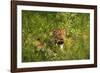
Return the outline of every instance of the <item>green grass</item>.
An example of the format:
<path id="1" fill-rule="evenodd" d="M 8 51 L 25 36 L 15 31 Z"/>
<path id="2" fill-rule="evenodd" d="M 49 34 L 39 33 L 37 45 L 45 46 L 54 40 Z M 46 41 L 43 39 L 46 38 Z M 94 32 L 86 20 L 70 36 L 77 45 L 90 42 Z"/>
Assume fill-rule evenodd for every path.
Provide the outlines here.
<path id="1" fill-rule="evenodd" d="M 90 57 L 90 25 L 90 15 L 87 13 L 80 13 L 62 12 L 54 12 L 36 11 L 29 11 L 23 10 L 22 13 L 22 62 L 31 62 L 46 61 L 50 61 L 67 60 L 76 60 L 89 59 Z M 52 30 L 58 28 L 64 28 L 66 32 L 66 42 L 65 40 L 63 51 L 61 51 L 59 47 L 54 44 L 53 41 L 51 44 L 50 40 L 52 39 L 51 34 Z M 39 38 L 45 43 L 45 48 L 44 46 L 43 50 L 38 50 L 38 49 L 35 44 L 36 44 L 36 39 Z"/>

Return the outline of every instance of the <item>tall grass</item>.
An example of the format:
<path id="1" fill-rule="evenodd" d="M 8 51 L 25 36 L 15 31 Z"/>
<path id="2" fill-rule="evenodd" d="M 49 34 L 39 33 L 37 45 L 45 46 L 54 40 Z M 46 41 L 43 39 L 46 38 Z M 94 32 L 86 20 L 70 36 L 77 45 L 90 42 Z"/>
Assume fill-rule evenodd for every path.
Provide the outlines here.
<path id="1" fill-rule="evenodd" d="M 50 61 L 67 60 L 76 60 L 89 59 L 90 57 L 90 17 L 89 19 L 90 15 L 87 13 L 80 13 L 62 12 L 55 12 L 37 11 L 29 11 L 23 10 L 22 13 L 22 61 L 25 62 L 31 62 L 46 61 Z M 52 30 L 58 28 L 60 28 L 65 29 L 66 33 L 66 42 L 65 40 L 63 51 L 61 51 L 59 47 L 54 44 L 56 43 L 52 42 L 51 43 L 52 37 L 51 38 L 52 32 Z M 36 46 L 36 40 L 37 38 L 41 39 L 42 42 L 45 43 L 45 47 L 40 49 L 40 51 Z"/>

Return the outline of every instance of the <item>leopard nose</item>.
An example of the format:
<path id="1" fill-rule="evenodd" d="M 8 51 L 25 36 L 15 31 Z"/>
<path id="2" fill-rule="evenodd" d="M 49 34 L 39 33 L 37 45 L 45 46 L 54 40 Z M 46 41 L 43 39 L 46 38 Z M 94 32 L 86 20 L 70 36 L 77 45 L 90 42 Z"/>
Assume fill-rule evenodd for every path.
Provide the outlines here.
<path id="1" fill-rule="evenodd" d="M 58 42 L 56 43 L 60 45 L 64 43 L 64 41 L 58 41 Z"/>

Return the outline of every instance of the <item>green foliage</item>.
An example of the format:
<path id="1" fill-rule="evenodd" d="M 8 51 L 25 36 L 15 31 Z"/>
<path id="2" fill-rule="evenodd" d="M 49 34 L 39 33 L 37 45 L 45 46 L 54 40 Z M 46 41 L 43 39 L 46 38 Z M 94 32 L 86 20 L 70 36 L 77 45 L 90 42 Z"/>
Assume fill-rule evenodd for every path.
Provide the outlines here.
<path id="1" fill-rule="evenodd" d="M 62 12 L 54 12 L 36 11 L 29 11 L 23 10 L 22 13 L 22 61 L 25 62 L 31 62 L 44 61 L 48 61 L 65 60 L 74 60 L 89 59 L 90 53 L 90 34 L 89 36 L 90 32 L 90 15 L 87 13 L 80 13 Z M 55 28 L 64 28 L 66 32 L 66 41 L 65 41 L 63 50 L 62 52 L 58 46 L 56 46 L 52 41 L 52 43 L 50 42 L 52 38 L 51 37 L 51 33 L 53 29 L 57 29 Z M 39 38 L 45 43 L 45 47 L 39 50 L 36 46 L 36 39 Z"/>

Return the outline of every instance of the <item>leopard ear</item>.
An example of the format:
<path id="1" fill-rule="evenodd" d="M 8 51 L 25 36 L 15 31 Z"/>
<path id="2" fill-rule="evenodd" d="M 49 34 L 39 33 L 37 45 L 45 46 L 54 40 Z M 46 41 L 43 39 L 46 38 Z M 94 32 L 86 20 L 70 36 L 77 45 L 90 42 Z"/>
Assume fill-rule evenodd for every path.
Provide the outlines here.
<path id="1" fill-rule="evenodd" d="M 50 35 L 54 35 L 52 34 L 57 30 L 55 29 L 51 29 L 50 34 Z"/>
<path id="2" fill-rule="evenodd" d="M 55 32 L 56 30 L 57 29 L 52 29 L 52 32 Z"/>

